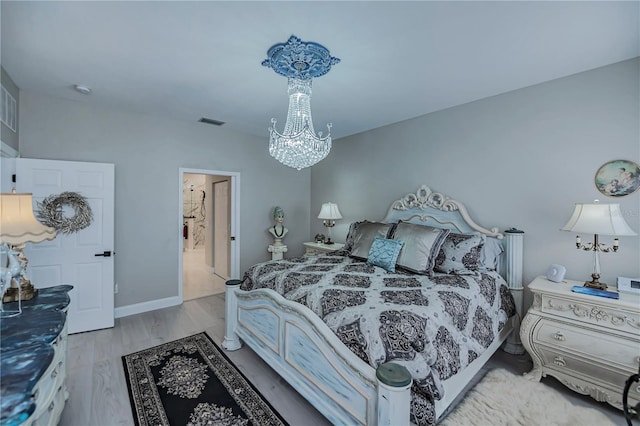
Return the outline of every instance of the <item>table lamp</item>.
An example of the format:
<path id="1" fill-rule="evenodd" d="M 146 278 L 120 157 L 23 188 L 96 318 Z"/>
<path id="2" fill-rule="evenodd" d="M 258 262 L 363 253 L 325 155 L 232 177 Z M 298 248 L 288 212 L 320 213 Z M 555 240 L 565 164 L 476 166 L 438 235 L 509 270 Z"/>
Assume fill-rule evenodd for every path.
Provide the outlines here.
<path id="1" fill-rule="evenodd" d="M 600 274 L 599 252 L 617 252 L 619 247 L 619 240 L 616 236 L 632 236 L 637 235 L 629 226 L 622 216 L 619 204 L 600 204 L 596 199 L 593 204 L 575 204 L 575 208 L 573 213 L 569 220 L 561 230 L 579 233 L 585 233 L 594 234 L 594 239 L 593 243 L 582 244 L 580 236 L 576 236 L 576 248 L 586 251 L 594 251 L 593 273 L 591 274 L 592 280 L 585 282 L 584 286 L 603 290 L 607 290 L 607 285 L 603 283 L 599 282 Z M 612 247 L 607 247 L 603 244 L 599 242 L 599 235 L 608 235 L 615 236 Z"/>
<path id="2" fill-rule="evenodd" d="M 331 241 L 331 229 L 335 224 L 335 220 L 343 218 L 338 208 L 337 204 L 329 202 L 322 204 L 321 210 L 318 216 L 318 219 L 323 219 L 323 224 L 328 230 L 328 238 L 325 244 L 333 244 L 333 241 Z"/>
<path id="3" fill-rule="evenodd" d="M 0 242 L 8 247 L 8 268 L 2 268 L 2 302 L 9 302 L 32 299 L 38 292 L 26 277 L 25 268 L 28 261 L 24 255 L 23 250 L 28 242 L 37 243 L 55 238 L 56 232 L 54 228 L 43 225 L 34 217 L 32 199 L 32 193 L 0 193 Z M 14 278 L 18 282 L 14 288 L 13 284 Z"/>

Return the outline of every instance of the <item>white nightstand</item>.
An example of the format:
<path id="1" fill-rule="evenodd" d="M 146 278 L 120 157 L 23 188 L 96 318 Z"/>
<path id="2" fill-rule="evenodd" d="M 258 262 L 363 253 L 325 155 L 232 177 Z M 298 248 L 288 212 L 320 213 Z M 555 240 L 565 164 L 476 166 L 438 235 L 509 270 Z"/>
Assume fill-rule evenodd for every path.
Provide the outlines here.
<path id="1" fill-rule="evenodd" d="M 304 242 L 305 250 L 304 256 L 308 257 L 309 256 L 315 256 L 324 253 L 332 252 L 340 249 L 344 247 L 344 243 L 334 243 L 329 245 L 321 243 L 309 242 Z"/>
<path id="2" fill-rule="evenodd" d="M 570 281 L 555 283 L 538 276 L 528 287 L 534 295 L 533 303 L 522 323 L 520 334 L 523 345 L 532 358 L 534 367 L 527 375 L 531 380 L 540 380 L 541 376 L 551 375 L 574 391 L 590 396 L 599 401 L 604 401 L 622 410 L 622 396 L 625 382 L 629 376 L 637 373 L 640 360 L 640 296 L 621 293 L 619 300 L 571 292 L 573 285 L 580 285 L 584 282 Z M 640 401 L 640 386 L 633 384 L 628 395 L 629 406 L 633 406 Z"/>

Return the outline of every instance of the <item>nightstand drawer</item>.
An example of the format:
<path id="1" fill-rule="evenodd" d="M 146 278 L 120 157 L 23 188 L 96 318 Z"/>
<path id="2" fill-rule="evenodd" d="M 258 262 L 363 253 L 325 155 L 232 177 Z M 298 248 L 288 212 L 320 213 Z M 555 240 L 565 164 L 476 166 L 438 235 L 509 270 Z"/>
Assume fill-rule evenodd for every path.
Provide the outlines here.
<path id="1" fill-rule="evenodd" d="M 637 371 L 640 354 L 640 342 L 608 334 L 596 334 L 591 330 L 574 326 L 560 322 L 543 319 L 536 329 L 534 340 L 554 348 L 566 350 L 574 354 L 590 358 L 598 358 L 598 362 L 617 366 L 632 371 Z"/>
<path id="2" fill-rule="evenodd" d="M 554 315 L 565 318 L 629 333 L 637 335 L 640 331 L 640 315 L 638 312 L 626 311 L 598 305 L 598 300 L 591 303 L 580 300 L 572 299 L 549 294 L 542 294 L 542 302 L 541 307 L 543 313 Z"/>
<path id="3" fill-rule="evenodd" d="M 632 374 L 637 373 L 637 369 L 625 371 L 614 368 L 603 368 L 602 364 L 592 363 L 587 360 L 580 359 L 564 352 L 541 346 L 541 353 L 544 364 L 561 373 L 568 375 L 577 376 L 590 381 L 594 379 L 600 381 L 599 386 L 603 385 L 615 391 L 608 394 L 608 397 L 621 405 L 622 399 L 622 391 L 628 378 Z M 630 388 L 629 396 L 630 402 L 633 400 L 640 401 L 640 385 L 635 385 Z M 586 387 L 581 390 L 579 385 L 576 389 L 582 393 L 589 393 Z"/>

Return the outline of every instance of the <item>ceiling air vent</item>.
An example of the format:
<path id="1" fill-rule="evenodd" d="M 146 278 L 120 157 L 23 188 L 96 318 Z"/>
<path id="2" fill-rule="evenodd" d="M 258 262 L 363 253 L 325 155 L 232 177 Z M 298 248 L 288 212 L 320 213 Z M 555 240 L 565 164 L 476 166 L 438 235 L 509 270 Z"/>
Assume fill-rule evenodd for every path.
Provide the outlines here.
<path id="1" fill-rule="evenodd" d="M 203 117 L 198 120 L 198 121 L 204 123 L 217 126 L 221 126 L 222 125 L 226 123 L 221 121 L 220 121 L 204 117 Z"/>

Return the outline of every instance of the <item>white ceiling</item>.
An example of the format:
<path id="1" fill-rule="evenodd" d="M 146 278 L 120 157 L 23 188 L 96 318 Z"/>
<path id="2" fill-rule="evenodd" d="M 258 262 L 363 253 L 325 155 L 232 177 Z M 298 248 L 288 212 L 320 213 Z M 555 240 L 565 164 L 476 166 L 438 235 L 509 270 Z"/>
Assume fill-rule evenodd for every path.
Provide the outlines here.
<path id="1" fill-rule="evenodd" d="M 266 137 L 271 117 L 277 117 L 279 130 L 283 128 L 288 104 L 286 78 L 261 65 L 269 46 L 286 41 L 292 33 L 304 40 L 319 42 L 341 60 L 328 74 L 313 81 L 312 108 L 315 128 L 326 132 L 325 123 L 332 122 L 334 139 L 468 102 L 640 56 L 640 1 L 574 2 L 395 1 L 281 2 L 277 1 L 129 2 L 15 2 L 1 1 L 1 64 L 21 90 L 115 108 L 194 122 L 203 116 L 226 122 L 225 127 Z M 90 86 L 94 92 L 87 97 L 70 89 L 74 83 Z"/>

